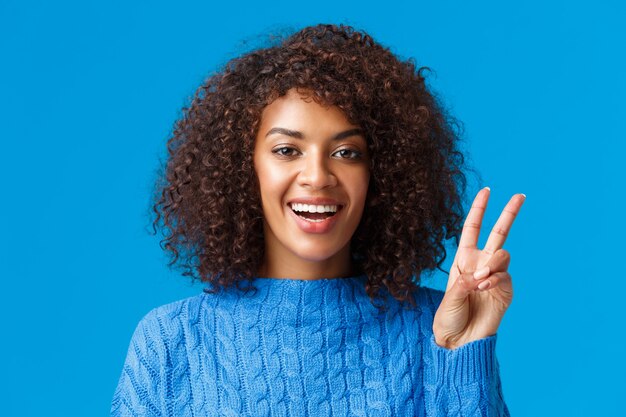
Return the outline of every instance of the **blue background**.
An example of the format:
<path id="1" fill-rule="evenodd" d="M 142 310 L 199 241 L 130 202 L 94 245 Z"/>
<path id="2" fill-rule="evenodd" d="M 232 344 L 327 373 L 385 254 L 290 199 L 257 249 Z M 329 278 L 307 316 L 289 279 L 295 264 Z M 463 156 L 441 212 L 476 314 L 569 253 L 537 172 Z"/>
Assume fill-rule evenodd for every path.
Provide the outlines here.
<path id="1" fill-rule="evenodd" d="M 202 289 L 168 268 L 157 237 L 147 233 L 150 190 L 172 126 L 197 86 L 221 63 L 264 41 L 261 34 L 323 22 L 344 23 L 363 29 L 402 58 L 412 57 L 435 71 L 429 82 L 464 125 L 466 151 L 485 181 L 472 183 L 471 196 L 483 184 L 493 189 L 481 243 L 511 194 L 522 192 L 528 196 L 505 247 L 511 253 L 515 298 L 499 329 L 498 351 L 505 398 L 513 416 L 616 415 L 622 412 L 626 373 L 623 312 L 626 274 L 623 264 L 624 209 L 623 164 L 626 108 L 625 9 L 616 2 L 535 1 L 511 4 L 474 2 L 342 2 L 227 2 L 217 5 L 206 2 L 43 2 L 3 0 L 0 4 L 0 179 L 0 214 L 1 338 L 0 414 L 4 416 L 106 416 L 135 325 L 153 307 L 199 293 Z M 445 276 L 437 275 L 425 283 L 444 289 Z"/>

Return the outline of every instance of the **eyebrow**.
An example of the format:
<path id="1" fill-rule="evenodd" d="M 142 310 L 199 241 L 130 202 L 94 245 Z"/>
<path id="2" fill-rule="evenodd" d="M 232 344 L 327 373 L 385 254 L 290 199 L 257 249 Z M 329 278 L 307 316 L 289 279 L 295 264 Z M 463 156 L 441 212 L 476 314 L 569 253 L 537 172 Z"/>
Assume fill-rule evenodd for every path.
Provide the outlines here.
<path id="1" fill-rule="evenodd" d="M 304 139 L 304 135 L 302 132 L 294 130 L 278 127 L 274 127 L 267 132 L 265 136 L 266 137 L 272 134 L 281 134 L 296 138 L 297 139 Z M 363 130 L 359 128 L 355 128 L 341 132 L 331 137 L 331 141 L 340 140 L 352 136 L 358 135 L 365 136 Z"/>

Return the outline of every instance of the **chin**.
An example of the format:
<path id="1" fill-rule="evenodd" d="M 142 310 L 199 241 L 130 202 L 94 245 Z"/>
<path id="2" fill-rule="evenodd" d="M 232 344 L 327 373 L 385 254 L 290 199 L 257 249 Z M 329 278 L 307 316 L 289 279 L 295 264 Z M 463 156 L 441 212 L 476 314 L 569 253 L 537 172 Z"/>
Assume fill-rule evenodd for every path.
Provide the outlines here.
<path id="1" fill-rule="evenodd" d="M 339 253 L 344 248 L 339 246 L 335 247 L 322 247 L 318 244 L 313 243 L 309 245 L 298 245 L 293 252 L 299 257 L 304 260 L 311 262 L 320 262 L 328 260 Z"/>

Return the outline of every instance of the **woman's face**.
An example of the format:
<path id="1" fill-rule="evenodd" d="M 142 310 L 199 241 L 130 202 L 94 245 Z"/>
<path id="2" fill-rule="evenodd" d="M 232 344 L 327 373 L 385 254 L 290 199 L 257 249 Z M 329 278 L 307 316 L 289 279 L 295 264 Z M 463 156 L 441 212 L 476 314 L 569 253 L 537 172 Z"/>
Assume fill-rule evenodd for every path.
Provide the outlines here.
<path id="1" fill-rule="evenodd" d="M 339 107 L 323 107 L 311 99 L 305 100 L 293 89 L 263 109 L 254 151 L 254 166 L 259 181 L 264 217 L 264 231 L 266 251 L 263 274 L 275 277 L 299 277 L 312 279 L 316 276 L 340 276 L 351 273 L 350 241 L 362 217 L 369 181 L 369 159 L 364 132 L 349 122 Z"/>

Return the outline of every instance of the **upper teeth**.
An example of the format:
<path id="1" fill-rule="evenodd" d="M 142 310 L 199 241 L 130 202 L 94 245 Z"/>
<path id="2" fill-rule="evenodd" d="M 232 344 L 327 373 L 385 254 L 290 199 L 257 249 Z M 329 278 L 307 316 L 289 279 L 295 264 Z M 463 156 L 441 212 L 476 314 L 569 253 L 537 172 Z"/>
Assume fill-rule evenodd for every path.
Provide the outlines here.
<path id="1" fill-rule="evenodd" d="M 337 205 L 311 205 L 296 203 L 292 203 L 291 206 L 294 211 L 303 212 L 316 213 L 333 212 L 337 212 Z"/>

